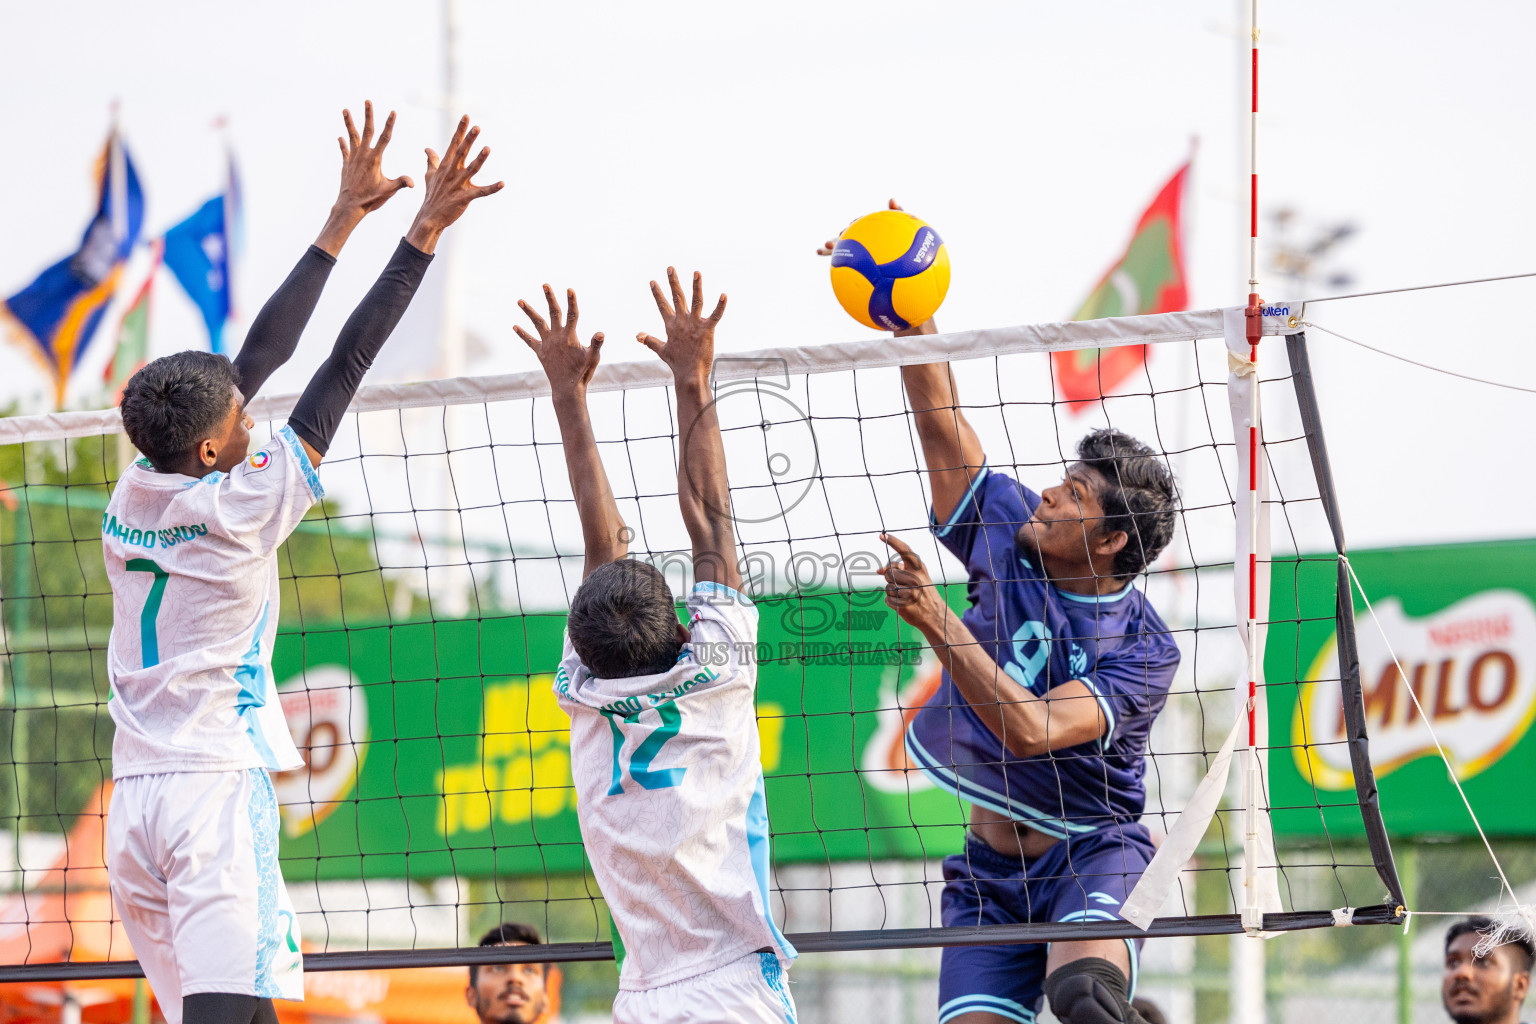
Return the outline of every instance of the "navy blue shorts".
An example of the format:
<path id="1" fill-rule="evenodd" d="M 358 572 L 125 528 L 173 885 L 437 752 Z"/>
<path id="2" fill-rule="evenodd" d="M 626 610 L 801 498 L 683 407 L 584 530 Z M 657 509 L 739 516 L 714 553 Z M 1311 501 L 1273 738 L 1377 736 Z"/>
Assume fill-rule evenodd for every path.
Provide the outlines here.
<path id="1" fill-rule="evenodd" d="M 1138 825 L 1114 826 L 1056 842 L 1045 854 L 1028 862 L 1004 854 L 967 832 L 965 852 L 945 858 L 942 922 L 947 927 L 999 924 L 1119 920 L 1118 909 L 1136 884 L 1155 851 L 1145 827 Z M 1032 1024 L 1042 1006 L 1048 944 L 945 947 L 941 957 L 939 1024 L 968 1012 L 988 1012 L 1022 1024 Z M 1130 961 L 1130 988 L 1134 995 L 1141 939 L 1126 940 Z"/>

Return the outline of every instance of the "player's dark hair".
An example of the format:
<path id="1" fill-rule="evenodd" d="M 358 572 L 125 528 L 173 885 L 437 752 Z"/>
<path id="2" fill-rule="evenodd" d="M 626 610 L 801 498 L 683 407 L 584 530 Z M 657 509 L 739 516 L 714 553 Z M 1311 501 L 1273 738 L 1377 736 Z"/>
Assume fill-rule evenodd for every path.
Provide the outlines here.
<path id="1" fill-rule="evenodd" d="M 1445 950 L 1448 952 L 1453 941 L 1463 934 L 1473 933 L 1483 936 L 1494 934 L 1498 928 L 1497 923 L 1489 917 L 1481 915 L 1474 915 L 1451 925 L 1447 931 L 1445 939 Z M 1519 930 L 1511 930 L 1505 936 L 1502 945 L 1518 950 L 1521 961 L 1516 969 L 1530 974 L 1536 961 L 1536 944 L 1530 936 Z"/>
<path id="2" fill-rule="evenodd" d="M 543 941 L 541 934 L 535 926 L 520 922 L 506 922 L 494 927 L 483 935 L 478 944 L 482 947 L 514 944 L 541 945 Z M 477 984 L 479 965 L 471 964 L 469 968 L 469 979 L 471 987 Z M 540 964 L 547 975 L 548 963 Z"/>
<path id="3" fill-rule="evenodd" d="M 1098 473 L 1106 482 L 1099 499 L 1104 515 L 1100 528 L 1106 532 L 1125 531 L 1128 543 L 1115 556 L 1111 570 L 1117 578 L 1130 577 L 1142 571 L 1171 541 L 1177 520 L 1178 492 L 1174 476 L 1164 460 L 1151 448 L 1121 431 L 1106 427 L 1092 432 L 1080 440 L 1077 450 L 1081 462 Z"/>
<path id="4" fill-rule="evenodd" d="M 211 434 L 230 411 L 231 390 L 239 384 L 239 373 L 227 357 L 209 352 L 185 351 L 155 359 L 138 370 L 125 385 L 121 402 L 123 427 L 135 448 L 145 455 L 156 468 L 164 471 Z"/>
<path id="5" fill-rule="evenodd" d="M 566 626 L 572 645 L 585 667 L 599 679 L 614 679 L 662 673 L 674 666 L 681 647 L 675 601 L 664 576 L 654 566 L 632 559 L 620 559 L 599 567 L 587 577 L 573 598 Z"/>

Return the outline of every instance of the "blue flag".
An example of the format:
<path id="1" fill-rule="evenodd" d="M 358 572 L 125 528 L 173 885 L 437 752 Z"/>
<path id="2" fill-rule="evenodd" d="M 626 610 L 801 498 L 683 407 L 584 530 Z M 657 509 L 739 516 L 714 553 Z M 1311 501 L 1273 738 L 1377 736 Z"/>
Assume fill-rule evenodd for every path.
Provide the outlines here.
<path id="1" fill-rule="evenodd" d="M 78 251 L 44 270 L 31 284 L 5 301 L 3 308 L 20 324 L 37 354 L 56 381 L 56 401 L 61 405 L 70 376 L 84 355 L 113 296 L 127 258 L 142 229 L 144 198 L 137 173 L 115 129 L 108 141 L 101 162 L 98 210 L 83 235 Z"/>
<path id="2" fill-rule="evenodd" d="M 233 306 L 231 275 L 232 259 L 238 243 L 239 191 L 232 159 L 229 165 L 229 179 L 225 192 L 209 200 L 187 218 L 167 231 L 164 237 L 164 262 L 202 314 L 210 339 L 210 349 L 214 352 L 224 352 L 223 332 Z"/>

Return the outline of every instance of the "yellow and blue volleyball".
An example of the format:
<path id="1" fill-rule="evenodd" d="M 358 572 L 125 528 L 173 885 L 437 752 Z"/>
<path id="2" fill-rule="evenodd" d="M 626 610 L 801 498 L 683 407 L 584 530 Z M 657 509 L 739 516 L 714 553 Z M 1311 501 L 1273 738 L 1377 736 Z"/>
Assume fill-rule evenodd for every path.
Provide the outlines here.
<path id="1" fill-rule="evenodd" d="M 923 323 L 935 314 L 946 296 L 950 277 L 949 257 L 942 239 L 930 225 L 901 210 L 882 210 L 856 220 L 838 237 L 831 258 L 831 277 L 834 293 L 845 310 L 862 324 L 877 330 L 900 330 Z"/>

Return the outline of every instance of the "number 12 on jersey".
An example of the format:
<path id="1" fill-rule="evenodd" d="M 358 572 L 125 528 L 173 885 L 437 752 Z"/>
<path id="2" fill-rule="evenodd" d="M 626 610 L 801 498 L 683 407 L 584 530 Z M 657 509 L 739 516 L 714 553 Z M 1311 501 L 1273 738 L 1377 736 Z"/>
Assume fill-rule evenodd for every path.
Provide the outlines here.
<path id="1" fill-rule="evenodd" d="M 687 771 L 686 767 L 653 770 L 650 766 L 665 744 L 677 735 L 681 725 L 681 713 L 674 702 L 668 702 L 652 709 L 659 715 L 661 722 L 633 751 L 628 767 L 628 776 L 646 790 L 658 790 L 678 786 Z M 601 712 L 608 721 L 613 739 L 613 769 L 612 780 L 607 796 L 623 794 L 623 779 L 624 769 L 620 759 L 626 738 L 619 722 L 638 724 L 643 711 L 627 716 L 621 716 L 606 710 Z"/>

